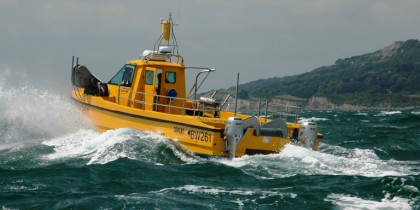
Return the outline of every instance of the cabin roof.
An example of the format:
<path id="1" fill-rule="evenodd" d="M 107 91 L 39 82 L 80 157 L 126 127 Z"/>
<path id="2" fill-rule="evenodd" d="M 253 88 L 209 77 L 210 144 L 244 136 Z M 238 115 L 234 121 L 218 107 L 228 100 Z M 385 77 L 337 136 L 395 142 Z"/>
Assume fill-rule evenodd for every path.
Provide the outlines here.
<path id="1" fill-rule="evenodd" d="M 135 60 L 131 60 L 126 63 L 128 64 L 135 65 L 152 66 L 166 66 L 170 67 L 183 68 L 183 69 L 187 68 L 186 66 L 179 64 L 170 62 L 162 61 L 149 61 L 145 62 L 144 60 L 137 59 Z"/>

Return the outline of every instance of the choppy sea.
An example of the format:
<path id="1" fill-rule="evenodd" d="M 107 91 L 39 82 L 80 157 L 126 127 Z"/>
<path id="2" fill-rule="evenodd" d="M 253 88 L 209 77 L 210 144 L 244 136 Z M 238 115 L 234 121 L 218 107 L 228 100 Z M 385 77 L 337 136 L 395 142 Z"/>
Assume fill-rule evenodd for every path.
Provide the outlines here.
<path id="1" fill-rule="evenodd" d="M 319 131 L 325 135 L 318 152 L 288 144 L 280 154 L 248 156 L 232 159 L 190 157 L 177 150 L 170 140 L 156 134 L 125 128 L 99 133 L 92 129 L 88 121 L 76 109 L 68 96 L 56 95 L 45 90 L 25 88 L 6 88 L 0 86 L 0 209 L 283 209 L 420 209 L 420 110 L 364 111 L 316 111 L 303 113 L 303 118 L 312 118 L 317 121 Z"/>

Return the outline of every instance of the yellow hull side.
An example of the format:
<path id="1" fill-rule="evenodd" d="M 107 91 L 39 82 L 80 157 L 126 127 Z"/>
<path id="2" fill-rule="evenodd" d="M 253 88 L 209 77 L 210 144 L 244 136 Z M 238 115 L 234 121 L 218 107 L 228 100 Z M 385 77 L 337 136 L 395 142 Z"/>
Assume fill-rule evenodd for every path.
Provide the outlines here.
<path id="1" fill-rule="evenodd" d="M 83 99 L 79 100 L 73 92 L 73 97 L 76 101 L 80 102 L 82 111 L 91 119 L 97 130 L 104 131 L 109 129 L 128 128 L 132 128 L 144 131 L 148 131 L 162 135 L 169 139 L 179 143 L 186 149 L 198 154 L 212 156 L 228 156 L 228 153 L 223 150 L 224 141 L 222 137 L 222 133 L 224 128 L 224 119 L 210 119 L 195 117 L 184 115 L 174 115 L 152 111 L 131 108 L 126 106 L 120 106 L 112 102 L 105 100 L 101 97 L 86 95 L 82 95 Z M 236 150 L 236 156 L 242 156 L 246 154 L 273 153 L 278 153 L 286 144 L 290 142 L 290 139 L 277 137 L 266 137 L 260 136 L 258 137 L 253 135 L 253 129 L 249 129 L 239 144 Z"/>

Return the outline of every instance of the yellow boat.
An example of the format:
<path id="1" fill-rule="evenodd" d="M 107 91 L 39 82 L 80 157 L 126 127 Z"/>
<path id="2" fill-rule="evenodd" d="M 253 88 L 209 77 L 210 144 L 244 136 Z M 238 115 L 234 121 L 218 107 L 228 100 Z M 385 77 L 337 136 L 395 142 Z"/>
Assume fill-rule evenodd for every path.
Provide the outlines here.
<path id="1" fill-rule="evenodd" d="M 277 105 L 271 102 L 259 103 L 258 116 L 237 113 L 238 101 L 229 100 L 230 95 L 221 98 L 215 94 L 209 97 L 201 97 L 197 99 L 197 91 L 210 73 L 216 69 L 185 66 L 183 58 L 179 53 L 175 35 L 173 29 L 173 21 L 170 16 L 167 20 L 161 20 L 162 34 L 152 50 L 145 50 L 139 59 L 128 61 L 108 83 L 103 83 L 89 71 L 87 67 L 79 64 L 78 59 L 72 61 L 72 82 L 73 86 L 72 97 L 93 122 L 97 129 L 101 131 L 120 128 L 131 128 L 160 134 L 175 142 L 182 149 L 202 156 L 223 156 L 232 158 L 245 155 L 279 153 L 286 144 L 295 142 L 313 150 L 317 150 L 322 135 L 317 132 L 317 126 L 315 122 L 308 121 L 298 122 L 300 107 L 288 107 L 279 110 Z M 185 74 L 187 69 L 198 70 L 195 83 L 187 94 Z M 199 84 L 198 79 L 202 73 L 205 77 Z M 226 107 L 235 107 L 234 112 Z M 264 112 L 265 116 L 260 116 L 260 112 Z M 290 109 L 295 113 L 290 115 Z M 287 109 L 289 114 L 284 113 Z"/>

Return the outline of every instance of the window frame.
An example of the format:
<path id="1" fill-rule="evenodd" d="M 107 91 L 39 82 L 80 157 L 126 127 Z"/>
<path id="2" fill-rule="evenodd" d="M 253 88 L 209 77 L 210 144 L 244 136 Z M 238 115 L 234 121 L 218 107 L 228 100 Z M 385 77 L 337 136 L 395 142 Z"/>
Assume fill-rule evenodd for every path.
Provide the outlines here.
<path id="1" fill-rule="evenodd" d="M 168 84 L 176 84 L 176 72 L 172 71 L 166 71 L 165 74 L 165 83 Z M 172 74 L 174 75 L 173 80 L 173 82 L 169 81 L 168 78 L 168 74 Z"/>
<path id="2" fill-rule="evenodd" d="M 152 70 L 146 70 L 145 73 L 145 84 L 148 85 L 154 85 L 155 72 Z M 151 73 L 152 75 L 151 79 L 151 83 L 148 83 L 148 73 Z"/>
<path id="3" fill-rule="evenodd" d="M 131 64 L 125 64 L 110 80 L 108 83 L 108 84 L 124 86 L 129 87 L 132 85 L 136 69 L 136 66 Z M 124 78 L 126 69 L 127 67 L 132 68 L 132 74 L 130 78 L 129 79 L 127 84 L 124 84 L 122 83 Z M 116 77 L 116 80 L 120 80 L 120 82 L 118 83 L 113 82 L 113 81 Z"/>

